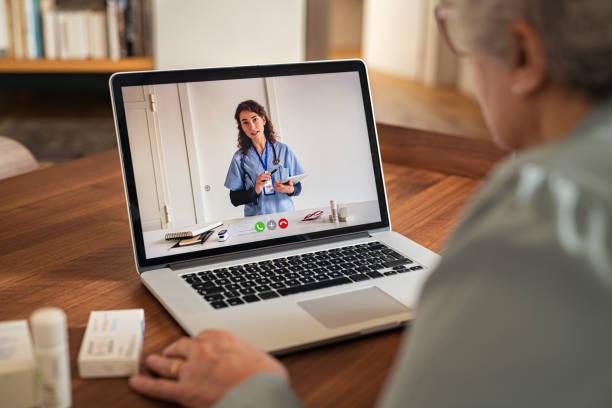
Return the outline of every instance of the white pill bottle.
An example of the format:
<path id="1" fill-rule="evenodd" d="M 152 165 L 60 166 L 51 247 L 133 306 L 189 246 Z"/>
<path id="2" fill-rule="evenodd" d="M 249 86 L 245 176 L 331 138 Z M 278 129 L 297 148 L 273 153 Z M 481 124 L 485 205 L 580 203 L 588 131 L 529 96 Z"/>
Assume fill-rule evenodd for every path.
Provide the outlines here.
<path id="1" fill-rule="evenodd" d="M 36 310 L 30 317 L 30 323 L 32 331 L 35 353 L 37 360 L 37 372 L 36 377 L 38 406 L 45 408 L 63 408 L 71 406 L 71 384 L 69 354 L 66 318 L 65 312 L 58 308 L 49 307 Z"/>

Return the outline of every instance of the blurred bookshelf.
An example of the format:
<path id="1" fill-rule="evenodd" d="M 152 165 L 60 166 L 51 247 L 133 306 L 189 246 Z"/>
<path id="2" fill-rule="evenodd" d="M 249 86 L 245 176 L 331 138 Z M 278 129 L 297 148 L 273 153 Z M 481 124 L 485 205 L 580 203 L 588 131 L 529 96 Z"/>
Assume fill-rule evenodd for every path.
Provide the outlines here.
<path id="1" fill-rule="evenodd" d="M 152 56 L 152 0 L 0 0 L 0 74 L 108 74 L 119 71 L 149 70 L 155 65 Z"/>

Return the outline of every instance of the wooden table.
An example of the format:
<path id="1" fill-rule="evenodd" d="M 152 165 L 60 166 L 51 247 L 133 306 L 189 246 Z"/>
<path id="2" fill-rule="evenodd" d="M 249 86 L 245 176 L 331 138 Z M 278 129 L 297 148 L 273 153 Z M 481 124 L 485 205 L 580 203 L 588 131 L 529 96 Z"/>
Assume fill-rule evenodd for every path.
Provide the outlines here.
<path id="1" fill-rule="evenodd" d="M 35 309 L 44 306 L 57 306 L 66 311 L 68 318 L 74 406 L 159 406 L 165 404 L 137 395 L 129 389 L 126 379 L 84 380 L 77 377 L 76 359 L 89 313 L 93 310 L 144 308 L 146 318 L 144 356 L 158 350 L 185 333 L 140 282 L 135 269 L 118 155 L 115 150 L 105 153 L 0 181 L 0 320 L 26 319 Z M 373 405 L 392 364 L 402 333 L 398 330 L 289 355 L 280 359 L 288 367 L 296 393 L 307 406 L 359 407 Z M 479 180 L 386 163 L 384 167 L 393 228 L 434 251 L 439 251 L 465 201 L 479 184 Z"/>

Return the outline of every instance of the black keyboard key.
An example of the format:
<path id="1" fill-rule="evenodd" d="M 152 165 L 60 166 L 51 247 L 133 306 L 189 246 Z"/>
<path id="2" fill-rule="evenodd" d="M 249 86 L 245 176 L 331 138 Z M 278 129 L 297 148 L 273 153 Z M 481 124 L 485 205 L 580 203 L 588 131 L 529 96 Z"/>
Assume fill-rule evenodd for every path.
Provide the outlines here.
<path id="1" fill-rule="evenodd" d="M 345 277 L 335 279 L 323 281 L 309 284 L 281 289 L 278 290 L 278 293 L 284 296 L 309 291 L 325 288 L 331 287 L 344 284 L 351 283 L 351 280 Z"/>
<path id="2" fill-rule="evenodd" d="M 234 276 L 229 279 L 233 282 L 238 283 L 246 281 L 246 278 L 244 276 L 238 275 L 239 276 Z"/>
<path id="3" fill-rule="evenodd" d="M 344 275 L 352 275 L 359 274 L 359 272 L 355 269 L 351 268 L 342 271 Z"/>
<path id="4" fill-rule="evenodd" d="M 197 276 L 193 273 L 190 274 L 182 275 L 182 278 L 185 279 L 191 278 L 195 276 Z"/>
<path id="5" fill-rule="evenodd" d="M 394 272 L 395 271 L 399 273 L 405 273 L 410 271 L 411 270 L 405 267 L 402 267 L 397 269 L 394 268 Z"/>
<path id="6" fill-rule="evenodd" d="M 340 272 L 335 271 L 333 272 L 328 273 L 328 276 L 332 279 L 341 277 L 344 275 Z"/>
<path id="7" fill-rule="evenodd" d="M 328 275 L 326 274 L 319 274 L 312 277 L 317 281 L 321 281 L 328 280 L 330 279 Z"/>
<path id="8" fill-rule="evenodd" d="M 282 275 L 277 275 L 270 277 L 270 280 L 274 282 L 281 282 L 286 280 L 286 277 Z"/>
<path id="9" fill-rule="evenodd" d="M 391 271 L 385 272 L 384 274 L 385 276 L 389 276 L 398 274 L 398 271 L 393 270 Z"/>
<path id="10" fill-rule="evenodd" d="M 204 288 L 202 290 L 206 295 L 210 295 L 224 292 L 225 290 L 224 288 L 214 286 L 216 287 L 212 287 Z"/>
<path id="11" fill-rule="evenodd" d="M 229 279 L 225 278 L 220 278 L 222 279 L 218 279 L 215 281 L 218 286 L 228 285 L 232 282 Z"/>
<path id="12" fill-rule="evenodd" d="M 225 297 L 227 298 L 231 298 L 240 296 L 240 294 L 238 290 L 229 290 L 225 292 L 224 293 Z"/>
<path id="13" fill-rule="evenodd" d="M 274 283 L 270 284 L 270 287 L 274 289 L 278 289 L 286 287 L 286 285 L 282 282 L 272 282 Z"/>
<path id="14" fill-rule="evenodd" d="M 393 250 L 389 249 L 389 250 L 384 251 L 386 255 L 391 256 L 397 259 L 401 259 L 405 257 L 404 256 L 398 253 Z"/>
<path id="15" fill-rule="evenodd" d="M 270 280 L 266 278 L 258 278 L 254 280 L 258 285 L 264 285 L 270 283 Z"/>
<path id="16" fill-rule="evenodd" d="M 269 289 L 271 288 L 267 285 L 260 285 L 253 288 L 258 292 L 263 292 L 271 290 Z"/>
<path id="17" fill-rule="evenodd" d="M 395 259 L 392 261 L 388 261 L 382 262 L 382 265 L 387 268 L 393 268 L 393 267 L 412 263 L 411 259 L 405 258 L 401 258 L 403 259 Z"/>
<path id="18" fill-rule="evenodd" d="M 204 298 L 206 301 L 211 302 L 221 300 L 225 299 L 223 298 L 225 297 L 221 294 L 214 294 L 210 295 L 205 295 Z"/>
<path id="19" fill-rule="evenodd" d="M 370 278 L 370 277 L 364 274 L 358 274 L 354 275 L 351 275 L 350 277 L 354 282 L 369 280 Z"/>
<path id="20" fill-rule="evenodd" d="M 299 286 L 300 284 L 298 280 L 296 279 L 291 279 L 284 282 L 289 286 Z"/>
<path id="21" fill-rule="evenodd" d="M 229 284 L 224 286 L 226 290 L 234 291 L 237 290 L 238 290 L 242 287 L 238 284 Z"/>
<path id="22" fill-rule="evenodd" d="M 366 275 L 372 278 L 380 278 L 384 276 L 381 273 L 374 271 L 370 272 L 367 272 Z"/>
<path id="23" fill-rule="evenodd" d="M 316 280 L 311 277 L 303 277 L 298 280 L 302 283 L 305 284 L 316 282 L 314 281 Z"/>
<path id="24" fill-rule="evenodd" d="M 418 265 L 413 267 L 412 267 L 409 269 L 413 271 L 418 270 L 422 270 L 423 268 L 422 266 Z"/>
<path id="25" fill-rule="evenodd" d="M 216 309 L 218 309 L 228 307 L 228 304 L 223 301 L 218 301 L 211 303 L 211 306 Z"/>
<path id="26" fill-rule="evenodd" d="M 192 284 L 192 287 L 197 290 L 199 289 L 203 289 L 217 286 L 214 282 L 210 281 L 206 281 L 208 282 L 201 282 Z"/>
<path id="27" fill-rule="evenodd" d="M 244 304 L 244 301 L 237 297 L 233 297 L 235 298 L 231 298 L 227 299 L 227 303 L 232 306 L 241 305 L 239 304 Z"/>
<path id="28" fill-rule="evenodd" d="M 249 294 L 251 295 L 242 296 L 244 297 L 242 298 L 245 302 L 250 303 L 256 302 L 260 300 L 259 297 L 253 294 Z"/>
<path id="29" fill-rule="evenodd" d="M 269 292 L 263 292 L 258 294 L 261 299 L 269 299 L 279 297 L 279 296 L 276 292 L 272 291 L 267 291 Z"/>
<path id="30" fill-rule="evenodd" d="M 252 288 L 245 288 L 238 291 L 243 295 L 250 295 L 255 293 L 255 290 Z"/>
<path id="31" fill-rule="evenodd" d="M 249 288 L 253 287 L 257 285 L 255 282 L 251 281 L 246 281 L 241 283 L 242 287 Z"/>

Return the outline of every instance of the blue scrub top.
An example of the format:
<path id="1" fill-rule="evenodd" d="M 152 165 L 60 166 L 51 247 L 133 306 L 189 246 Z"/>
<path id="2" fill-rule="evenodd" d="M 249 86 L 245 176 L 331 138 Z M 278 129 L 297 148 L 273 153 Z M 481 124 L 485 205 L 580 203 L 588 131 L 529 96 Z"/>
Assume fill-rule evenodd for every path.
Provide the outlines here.
<path id="1" fill-rule="evenodd" d="M 267 162 L 265 151 L 261 156 L 252 145 L 245 156 L 240 150 L 236 151 L 232 158 L 225 181 L 225 187 L 233 191 L 253 189 L 256 178 L 265 171 L 270 172 L 277 168 L 279 169 L 272 175 L 272 183 L 276 180 L 281 180 L 287 177 L 303 174 L 304 170 L 293 152 L 287 145 L 280 142 L 273 143 L 280 164 L 274 166 L 274 151 L 270 142 L 267 142 Z M 266 195 L 263 189 L 257 200 L 246 204 L 244 210 L 244 216 L 250 216 L 268 214 L 295 210 L 292 197 L 301 193 L 302 186 L 301 182 L 294 185 L 294 192 L 292 196 L 285 193 L 275 192 L 271 195 Z M 247 174 L 243 175 L 243 167 Z M 240 165 L 244 159 L 244 166 Z M 267 168 L 263 167 L 265 162 Z"/>

